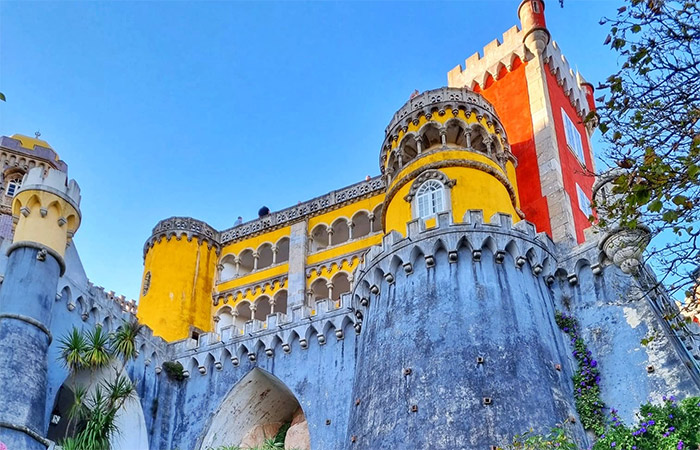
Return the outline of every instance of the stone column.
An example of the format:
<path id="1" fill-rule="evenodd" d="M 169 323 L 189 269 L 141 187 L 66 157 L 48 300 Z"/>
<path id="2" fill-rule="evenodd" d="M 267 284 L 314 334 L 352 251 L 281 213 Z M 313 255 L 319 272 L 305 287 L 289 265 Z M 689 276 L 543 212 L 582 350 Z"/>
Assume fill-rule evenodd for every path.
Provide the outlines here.
<path id="1" fill-rule="evenodd" d="M 44 176 L 42 168 L 34 168 L 25 176 L 23 184 L 13 199 L 13 209 L 17 223 L 13 243 L 9 248 L 7 267 L 0 296 L 0 378 L 2 385 L 0 392 L 0 441 L 7 445 L 8 449 L 43 450 L 47 448 L 45 413 L 48 363 L 47 352 L 52 339 L 50 328 L 53 305 L 55 301 L 58 280 L 65 270 L 64 253 L 80 223 L 80 189 L 75 181 L 68 182 L 65 173 L 52 169 Z"/>
<path id="2" fill-rule="evenodd" d="M 332 299 L 333 297 L 333 288 L 334 286 L 332 282 L 328 282 L 326 285 L 328 289 L 328 299 Z"/>
<path id="3" fill-rule="evenodd" d="M 308 226 L 306 221 L 301 221 L 296 223 L 292 224 L 290 233 L 289 254 L 288 291 L 288 300 L 287 313 L 290 317 L 294 308 L 303 306 L 305 304 L 306 278 L 305 272 L 307 251 L 307 230 Z"/>

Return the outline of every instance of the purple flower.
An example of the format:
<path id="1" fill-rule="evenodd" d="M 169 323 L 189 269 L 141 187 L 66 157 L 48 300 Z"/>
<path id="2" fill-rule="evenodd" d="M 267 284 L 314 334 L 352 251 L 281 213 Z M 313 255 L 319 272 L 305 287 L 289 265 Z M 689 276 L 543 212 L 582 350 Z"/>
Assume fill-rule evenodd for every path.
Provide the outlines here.
<path id="1" fill-rule="evenodd" d="M 675 431 L 675 427 L 672 426 L 668 428 L 669 432 L 671 432 Z"/>
<path id="2" fill-rule="evenodd" d="M 680 441 L 679 441 L 677 446 L 677 450 L 682 450 L 684 446 L 684 444 L 682 440 Z"/>
<path id="3" fill-rule="evenodd" d="M 597 361 L 595 360 L 591 360 L 590 365 L 592 367 L 596 367 L 597 365 Z"/>
<path id="4" fill-rule="evenodd" d="M 611 445 L 611 447 L 615 447 L 616 446 L 616 442 L 612 442 Z"/>

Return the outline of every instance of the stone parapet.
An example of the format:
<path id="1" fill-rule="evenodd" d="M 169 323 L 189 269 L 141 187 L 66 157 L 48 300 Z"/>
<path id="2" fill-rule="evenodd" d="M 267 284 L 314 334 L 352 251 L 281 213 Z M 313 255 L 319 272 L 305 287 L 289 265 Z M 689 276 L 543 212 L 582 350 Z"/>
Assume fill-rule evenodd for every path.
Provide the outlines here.
<path id="1" fill-rule="evenodd" d="M 67 165 L 64 161 L 60 160 L 58 154 L 52 149 L 35 145 L 33 149 L 28 149 L 22 146 L 21 141 L 12 137 L 0 136 L 0 150 L 10 150 L 25 155 L 30 158 L 36 158 L 45 160 L 63 172 L 67 172 Z"/>

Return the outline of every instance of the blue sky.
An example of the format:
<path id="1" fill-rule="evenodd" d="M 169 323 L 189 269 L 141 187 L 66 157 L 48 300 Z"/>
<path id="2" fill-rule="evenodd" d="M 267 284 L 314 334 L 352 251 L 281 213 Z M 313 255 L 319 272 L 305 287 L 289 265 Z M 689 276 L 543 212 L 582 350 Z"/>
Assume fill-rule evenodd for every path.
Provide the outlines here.
<path id="1" fill-rule="evenodd" d="M 446 85 L 446 72 L 517 23 L 517 0 L 439 2 L 158 2 L 23 2 L 0 1 L 0 89 L 7 97 L 7 103 L 0 102 L 0 135 L 31 134 L 38 130 L 69 165 L 69 175 L 81 184 L 83 224 L 74 240 L 91 281 L 137 299 L 143 269 L 142 247 L 156 221 L 176 214 L 202 219 L 219 229 L 231 226 L 238 215 L 252 220 L 261 204 L 277 210 L 379 173 L 378 156 L 386 124 L 415 88 L 421 91 Z M 612 16 L 619 1 L 567 0 L 563 10 L 555 0 L 547 1 L 548 27 L 570 62 L 595 84 L 614 71 L 617 57 L 602 45 L 607 31 L 597 23 L 603 15 Z"/>

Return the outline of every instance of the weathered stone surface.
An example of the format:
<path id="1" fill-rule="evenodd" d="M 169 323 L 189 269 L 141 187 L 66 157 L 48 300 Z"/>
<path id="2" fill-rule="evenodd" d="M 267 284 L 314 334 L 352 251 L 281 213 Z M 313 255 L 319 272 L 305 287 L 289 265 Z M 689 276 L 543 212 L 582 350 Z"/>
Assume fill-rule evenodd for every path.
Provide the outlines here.
<path id="1" fill-rule="evenodd" d="M 285 450 L 311 450 L 310 437 L 307 421 L 303 418 L 303 413 L 301 414 L 302 421 L 292 425 L 289 429 L 286 436 L 284 446 Z"/>
<path id="2" fill-rule="evenodd" d="M 302 409 L 300 408 L 299 408 L 294 412 L 293 417 L 291 422 L 291 426 L 293 426 L 299 423 L 307 421 L 306 420 L 306 419 Z"/>
<path id="3" fill-rule="evenodd" d="M 243 439 L 240 445 L 243 448 L 252 448 L 261 446 L 266 439 L 274 438 L 280 428 L 284 424 L 278 422 L 254 426 L 246 435 Z"/>

